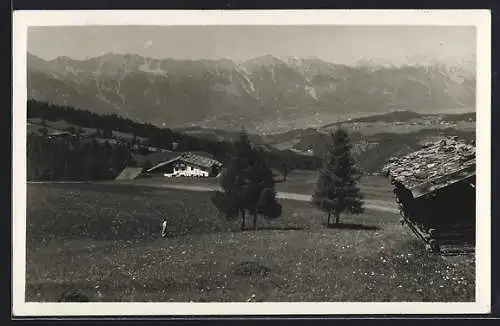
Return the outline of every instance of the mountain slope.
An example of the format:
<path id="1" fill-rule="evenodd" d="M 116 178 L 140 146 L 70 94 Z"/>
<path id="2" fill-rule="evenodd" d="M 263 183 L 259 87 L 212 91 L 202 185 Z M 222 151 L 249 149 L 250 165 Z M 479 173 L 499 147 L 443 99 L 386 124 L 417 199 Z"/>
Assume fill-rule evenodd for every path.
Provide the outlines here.
<path id="1" fill-rule="evenodd" d="M 299 128 L 319 126 L 353 115 L 380 113 L 401 109 L 433 113 L 437 110 L 450 110 L 475 107 L 475 76 L 468 62 L 462 69 L 460 61 L 451 65 L 438 61 L 427 64 L 381 65 L 365 62 L 353 67 L 330 63 L 314 58 L 277 58 L 269 55 L 252 59 L 239 64 L 227 59 L 215 60 L 185 60 L 145 58 L 137 55 L 121 55 L 109 53 L 102 56 L 81 61 L 61 56 L 49 62 L 28 53 L 28 98 L 64 105 L 70 105 L 100 113 L 116 113 L 136 120 L 169 126 L 197 126 L 237 130 L 243 127 L 252 132 L 266 133 Z"/>

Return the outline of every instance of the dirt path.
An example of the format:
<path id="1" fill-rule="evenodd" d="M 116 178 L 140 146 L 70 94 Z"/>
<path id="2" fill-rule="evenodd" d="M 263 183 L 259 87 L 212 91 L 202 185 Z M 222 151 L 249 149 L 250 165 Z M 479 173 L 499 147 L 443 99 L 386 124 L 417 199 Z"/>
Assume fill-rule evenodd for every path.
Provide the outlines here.
<path id="1" fill-rule="evenodd" d="M 67 184 L 88 183 L 99 184 L 130 185 L 151 187 L 158 188 L 175 189 L 189 191 L 196 191 L 207 192 L 221 189 L 217 186 L 210 186 L 206 185 L 200 186 L 193 185 L 171 184 L 164 183 L 160 184 L 145 184 L 132 181 L 112 181 L 90 182 L 72 182 L 56 181 L 52 182 L 48 181 L 49 182 L 28 182 L 28 184 Z M 399 212 L 395 204 L 380 200 L 366 199 L 364 206 L 367 209 L 395 213 Z M 277 192 L 277 197 L 281 199 L 301 201 L 311 201 L 311 195 L 286 192 Z"/>
<path id="2" fill-rule="evenodd" d="M 398 209 L 394 206 L 396 205 L 391 206 L 390 203 L 379 200 L 365 200 L 365 208 L 373 210 L 386 211 L 396 213 L 398 213 Z M 160 185 L 154 185 L 156 186 L 173 189 L 185 190 L 190 191 L 209 191 L 220 190 L 220 187 L 199 186 L 185 185 L 175 185 L 164 184 Z M 277 192 L 277 197 L 281 199 L 293 200 L 300 201 L 311 201 L 311 196 L 309 195 L 285 192 Z"/>

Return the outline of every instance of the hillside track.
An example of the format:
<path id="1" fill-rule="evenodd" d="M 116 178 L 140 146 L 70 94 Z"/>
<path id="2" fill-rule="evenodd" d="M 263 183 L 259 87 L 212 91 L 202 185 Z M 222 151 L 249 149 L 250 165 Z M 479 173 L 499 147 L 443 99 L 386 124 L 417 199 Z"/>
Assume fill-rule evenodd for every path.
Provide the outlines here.
<path id="1" fill-rule="evenodd" d="M 211 192 L 222 189 L 220 187 L 211 185 L 194 185 L 180 184 L 158 183 L 138 183 L 133 180 L 130 181 L 100 181 L 96 182 L 80 181 L 41 181 L 27 182 L 27 184 L 93 184 L 97 185 L 100 184 L 105 185 L 149 187 L 155 188 L 174 189 L 186 191 Z M 364 199 L 364 208 L 371 210 L 398 213 L 399 211 L 395 204 L 387 201 L 370 199 Z M 287 192 L 277 192 L 277 198 L 282 199 L 307 202 L 311 200 L 311 195 Z"/>

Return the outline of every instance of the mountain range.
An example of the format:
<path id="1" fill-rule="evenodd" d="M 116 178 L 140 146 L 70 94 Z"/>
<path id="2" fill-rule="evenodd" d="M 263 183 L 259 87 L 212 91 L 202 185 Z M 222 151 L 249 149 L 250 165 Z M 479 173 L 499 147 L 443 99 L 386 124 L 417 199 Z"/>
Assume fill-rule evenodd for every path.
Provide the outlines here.
<path id="1" fill-rule="evenodd" d="M 332 63 L 315 58 L 279 58 L 268 55 L 237 63 L 229 59 L 205 60 L 154 59 L 130 54 L 108 54 L 84 60 L 61 57 L 48 61 L 28 53 L 27 59 L 28 98 L 62 105 L 66 105 L 103 114 L 114 113 L 141 122 L 147 122 L 166 127 L 182 127 L 193 126 L 231 130 L 245 129 L 250 132 L 262 134 L 285 131 L 297 128 L 318 127 L 344 118 L 383 113 L 402 109 L 423 113 L 450 112 L 461 109 L 475 109 L 475 65 L 473 61 L 439 59 L 395 64 L 373 60 L 363 60 L 352 66 Z"/>

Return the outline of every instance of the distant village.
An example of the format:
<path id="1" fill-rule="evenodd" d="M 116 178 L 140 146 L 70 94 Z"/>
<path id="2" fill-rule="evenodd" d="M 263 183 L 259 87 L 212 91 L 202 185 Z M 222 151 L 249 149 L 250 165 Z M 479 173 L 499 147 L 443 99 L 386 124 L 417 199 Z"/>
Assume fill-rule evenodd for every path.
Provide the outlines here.
<path id="1" fill-rule="evenodd" d="M 377 122 L 356 122 L 345 124 L 352 130 L 363 130 L 367 128 L 382 128 L 393 129 L 399 127 L 403 127 L 405 128 L 410 127 L 415 127 L 420 129 L 424 127 L 427 128 L 467 128 L 468 126 L 471 128 L 475 128 L 475 121 L 470 117 L 463 121 L 450 121 L 446 120 L 443 116 L 437 115 L 431 115 L 427 116 L 424 116 L 406 121 L 384 122 L 383 121 Z"/>

